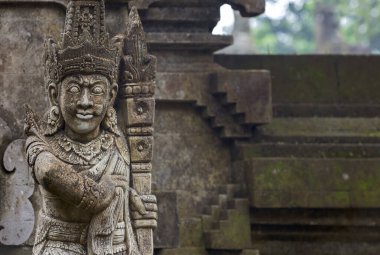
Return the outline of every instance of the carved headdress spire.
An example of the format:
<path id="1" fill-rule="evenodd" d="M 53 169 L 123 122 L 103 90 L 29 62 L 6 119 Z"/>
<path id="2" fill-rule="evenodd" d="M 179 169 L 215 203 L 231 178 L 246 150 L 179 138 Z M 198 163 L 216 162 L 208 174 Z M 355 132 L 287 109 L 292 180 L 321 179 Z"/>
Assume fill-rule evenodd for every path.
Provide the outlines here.
<path id="1" fill-rule="evenodd" d="M 64 31 L 61 42 L 57 44 L 51 39 L 47 40 L 45 44 L 46 56 L 45 54 L 46 85 L 52 83 L 56 83 L 63 79 L 65 76 L 80 73 L 86 73 L 90 74 L 94 73 L 101 74 L 109 78 L 111 82 L 116 82 L 118 58 L 118 50 L 110 45 L 109 35 L 106 31 L 105 22 L 105 11 L 104 0 L 71 0 L 68 5 L 66 16 Z"/>

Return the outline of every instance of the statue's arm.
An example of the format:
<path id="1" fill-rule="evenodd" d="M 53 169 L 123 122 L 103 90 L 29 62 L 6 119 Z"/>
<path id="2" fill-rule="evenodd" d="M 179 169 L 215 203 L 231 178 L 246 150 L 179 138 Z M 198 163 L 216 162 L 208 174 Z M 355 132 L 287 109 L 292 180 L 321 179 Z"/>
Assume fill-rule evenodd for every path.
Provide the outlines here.
<path id="1" fill-rule="evenodd" d="M 111 178 L 105 177 L 102 181 L 98 183 L 87 177 L 82 175 L 74 170 L 71 166 L 66 164 L 60 160 L 51 153 L 47 151 L 42 151 L 37 157 L 34 166 L 34 170 L 35 176 L 40 185 L 41 185 L 48 191 L 64 200 L 73 204 L 85 210 L 96 213 L 102 210 L 108 206 L 115 194 L 115 185 Z"/>

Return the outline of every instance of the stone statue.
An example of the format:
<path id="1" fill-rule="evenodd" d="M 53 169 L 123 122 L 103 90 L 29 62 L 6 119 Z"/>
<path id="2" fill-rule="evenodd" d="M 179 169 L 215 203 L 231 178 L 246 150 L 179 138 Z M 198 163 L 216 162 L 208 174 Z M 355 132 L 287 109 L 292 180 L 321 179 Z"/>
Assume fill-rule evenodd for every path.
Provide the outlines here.
<path id="1" fill-rule="evenodd" d="M 64 31 L 61 42 L 57 44 L 50 38 L 45 42 L 45 83 L 51 106 L 42 120 L 27 106 L 25 131 L 28 136 L 26 143 L 27 160 L 41 192 L 43 200 L 37 223 L 33 255 L 72 255 L 76 254 L 101 255 L 115 254 L 142 255 L 153 254 L 152 230 L 157 224 L 157 202 L 155 196 L 150 194 L 151 190 L 152 129 L 154 113 L 154 100 L 155 58 L 147 53 L 145 38 L 141 23 L 136 9 L 132 7 L 126 32 L 123 36 L 118 36 L 115 41 L 110 40 L 105 27 L 105 9 L 103 0 L 73 0 L 68 5 Z M 116 101 L 120 110 L 116 111 L 114 107 Z M 122 123 L 119 128 L 118 116 Z"/>

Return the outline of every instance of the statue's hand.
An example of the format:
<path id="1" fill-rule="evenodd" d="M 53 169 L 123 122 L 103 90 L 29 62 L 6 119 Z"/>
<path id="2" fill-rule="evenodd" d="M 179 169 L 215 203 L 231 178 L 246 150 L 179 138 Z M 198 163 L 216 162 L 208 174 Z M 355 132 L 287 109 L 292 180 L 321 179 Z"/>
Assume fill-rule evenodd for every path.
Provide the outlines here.
<path id="1" fill-rule="evenodd" d="M 129 182 L 128 177 L 120 175 L 111 175 L 110 177 L 115 185 L 116 187 L 120 187 L 124 189 L 122 190 L 128 190 L 129 186 Z"/>
<path id="2" fill-rule="evenodd" d="M 133 220 L 135 228 L 155 228 L 157 225 L 157 210 L 158 212 L 156 196 L 152 195 L 138 195 L 136 191 L 130 188 L 131 215 L 131 219 Z"/>
<path id="3" fill-rule="evenodd" d="M 102 210 L 108 206 L 111 202 L 115 195 L 115 192 L 116 186 L 111 176 L 107 175 L 105 175 L 99 183 L 99 191 L 100 189 L 98 200 L 97 198 L 98 203 L 96 207 L 97 209 L 96 211 Z"/>

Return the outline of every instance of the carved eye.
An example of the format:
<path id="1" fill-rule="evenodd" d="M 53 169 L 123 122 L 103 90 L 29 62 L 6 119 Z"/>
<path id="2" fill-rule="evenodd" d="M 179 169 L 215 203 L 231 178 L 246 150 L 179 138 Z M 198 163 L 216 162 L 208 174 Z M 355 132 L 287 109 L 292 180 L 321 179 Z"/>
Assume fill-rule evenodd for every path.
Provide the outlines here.
<path id="1" fill-rule="evenodd" d="M 67 90 L 71 93 L 79 93 L 80 92 L 80 88 L 78 86 L 74 85 L 72 86 Z"/>
<path id="2" fill-rule="evenodd" d="M 102 87 L 100 86 L 96 86 L 92 88 L 92 92 L 93 94 L 100 95 L 104 93 L 104 91 Z"/>

